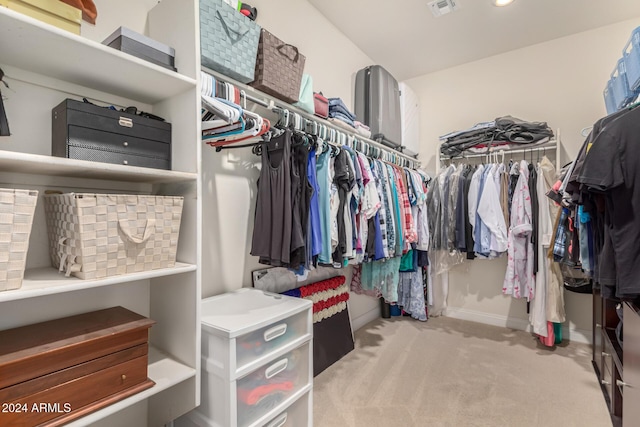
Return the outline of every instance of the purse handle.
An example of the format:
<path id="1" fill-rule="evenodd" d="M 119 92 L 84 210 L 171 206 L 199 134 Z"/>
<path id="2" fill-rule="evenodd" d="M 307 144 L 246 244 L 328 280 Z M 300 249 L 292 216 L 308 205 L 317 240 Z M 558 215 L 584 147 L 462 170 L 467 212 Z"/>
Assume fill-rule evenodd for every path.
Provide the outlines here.
<path id="1" fill-rule="evenodd" d="M 299 58 L 299 53 L 298 48 L 292 45 L 288 44 L 281 44 L 276 48 L 279 52 L 282 55 L 290 59 L 295 63 L 297 63 Z M 295 52 L 296 53 L 294 58 L 293 59 L 289 57 L 286 53 L 281 50 L 286 47 L 288 47 L 287 46 L 292 48 Z"/>
<path id="2" fill-rule="evenodd" d="M 231 41 L 233 45 L 234 44 L 241 40 L 249 31 L 249 27 L 239 24 L 237 28 L 230 28 L 225 21 L 221 14 L 219 10 L 216 10 L 216 15 L 220 20 L 222 24 L 223 28 Z"/>

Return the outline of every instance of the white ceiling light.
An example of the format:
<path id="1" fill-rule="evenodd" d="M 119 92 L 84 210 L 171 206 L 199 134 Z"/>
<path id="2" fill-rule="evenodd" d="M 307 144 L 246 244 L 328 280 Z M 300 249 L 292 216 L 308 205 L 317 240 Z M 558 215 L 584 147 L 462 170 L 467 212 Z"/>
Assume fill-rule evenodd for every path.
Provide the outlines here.
<path id="1" fill-rule="evenodd" d="M 515 0 L 493 0 L 493 4 L 496 6 L 501 7 L 506 6 L 512 3 Z"/>

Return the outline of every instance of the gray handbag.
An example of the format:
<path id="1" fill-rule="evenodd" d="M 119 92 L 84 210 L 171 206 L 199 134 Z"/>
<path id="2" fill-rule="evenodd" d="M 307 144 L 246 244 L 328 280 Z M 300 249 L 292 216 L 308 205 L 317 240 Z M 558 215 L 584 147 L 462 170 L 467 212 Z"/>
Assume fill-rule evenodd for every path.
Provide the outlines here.
<path id="1" fill-rule="evenodd" d="M 255 67 L 261 27 L 221 0 L 200 0 L 200 27 L 201 49 L 201 62 L 203 66 L 219 72 L 243 83 L 248 83 L 254 80 Z"/>

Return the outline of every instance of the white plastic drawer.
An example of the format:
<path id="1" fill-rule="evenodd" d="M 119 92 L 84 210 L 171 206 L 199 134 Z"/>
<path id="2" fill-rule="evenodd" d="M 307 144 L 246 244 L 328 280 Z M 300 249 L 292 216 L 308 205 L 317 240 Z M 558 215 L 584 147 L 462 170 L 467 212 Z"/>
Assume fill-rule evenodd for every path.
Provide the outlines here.
<path id="1" fill-rule="evenodd" d="M 257 330 L 237 337 L 236 340 L 236 362 L 237 370 L 241 370 L 246 365 L 277 351 L 279 349 L 309 333 L 307 320 L 308 312 L 304 311 L 290 317 Z"/>
<path id="2" fill-rule="evenodd" d="M 309 422 L 312 418 L 310 412 L 311 410 L 309 402 L 310 399 L 309 392 L 301 397 L 288 407 L 264 425 L 267 427 L 303 427 L 311 425 Z"/>
<path id="3" fill-rule="evenodd" d="M 311 382 L 309 355 L 309 342 L 264 366 L 237 380 L 236 384 L 237 402 L 237 416 L 238 426 L 246 426 L 251 424 Z"/>

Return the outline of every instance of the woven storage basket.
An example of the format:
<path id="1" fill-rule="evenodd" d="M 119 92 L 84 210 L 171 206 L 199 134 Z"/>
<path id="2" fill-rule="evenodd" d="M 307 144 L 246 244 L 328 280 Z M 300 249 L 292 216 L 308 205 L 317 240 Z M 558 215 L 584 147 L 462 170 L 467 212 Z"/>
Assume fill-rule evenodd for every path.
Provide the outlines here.
<path id="1" fill-rule="evenodd" d="M 299 53 L 298 49 L 294 46 L 287 44 L 268 31 L 261 29 L 256 65 L 255 80 L 249 85 L 259 90 L 274 96 L 286 102 L 293 103 L 298 102 L 305 61 L 305 56 Z"/>
<path id="2" fill-rule="evenodd" d="M 68 193 L 70 194 L 45 195 L 45 208 L 49 238 L 52 265 L 69 275 L 73 275 L 82 279 L 94 279 L 175 266 L 176 254 L 183 203 L 183 197 L 134 195 L 92 194 Z"/>
<path id="3" fill-rule="evenodd" d="M 226 75 L 243 83 L 248 83 L 254 80 L 256 57 L 260 35 L 260 26 L 221 0 L 200 0 L 200 27 L 201 49 L 201 61 L 202 65 Z"/>
<path id="4" fill-rule="evenodd" d="M 21 287 L 23 279 L 30 236 L 38 195 L 38 191 L 26 190 L 0 189 L 0 291 L 16 289 Z"/>

